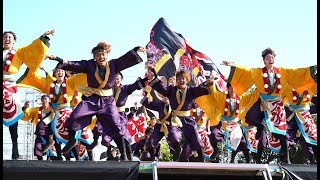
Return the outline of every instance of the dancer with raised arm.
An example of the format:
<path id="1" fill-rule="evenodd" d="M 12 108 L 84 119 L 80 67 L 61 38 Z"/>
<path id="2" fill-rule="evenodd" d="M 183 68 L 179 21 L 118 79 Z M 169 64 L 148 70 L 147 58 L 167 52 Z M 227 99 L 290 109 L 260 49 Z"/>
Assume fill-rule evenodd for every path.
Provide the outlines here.
<path id="1" fill-rule="evenodd" d="M 230 74 L 228 80 L 232 85 L 238 94 L 245 92 L 253 85 L 255 85 L 260 95 L 256 100 L 255 104 L 248 111 L 245 119 L 249 125 L 257 126 L 256 140 L 263 136 L 264 124 L 265 123 L 272 135 L 269 139 L 270 147 L 274 152 L 279 153 L 280 161 L 284 163 L 288 163 L 288 159 L 286 135 L 286 117 L 282 99 L 283 90 L 289 85 L 292 85 L 295 90 L 300 93 L 316 84 L 316 66 L 317 65 L 303 68 L 283 68 L 274 66 L 276 53 L 271 48 L 267 48 L 262 53 L 263 62 L 265 66 L 262 68 L 250 68 L 237 66 L 228 61 L 223 61 L 223 64 L 227 66 L 231 66 Z M 256 162 L 261 162 L 262 149 L 260 147 L 258 150 Z M 263 110 L 259 109 L 262 107 Z"/>
<path id="2" fill-rule="evenodd" d="M 61 69 L 68 70 L 77 73 L 85 73 L 87 77 L 84 79 L 89 86 L 78 89 L 83 95 L 82 100 L 74 110 L 70 117 L 67 120 L 67 126 L 69 130 L 69 140 L 67 144 L 63 149 L 63 153 L 67 153 L 75 146 L 77 142 L 74 136 L 77 130 L 82 129 L 90 124 L 94 115 L 97 117 L 97 123 L 100 123 L 102 127 L 103 139 L 108 137 L 109 131 L 107 130 L 112 129 L 113 138 L 117 140 L 118 144 L 117 145 L 121 154 L 121 160 L 128 160 L 128 159 L 125 149 L 125 141 L 123 136 L 125 132 L 125 130 L 120 122 L 120 116 L 117 109 L 116 103 L 113 96 L 113 91 L 112 89 L 115 79 L 117 73 L 143 61 L 137 52 L 143 52 L 146 50 L 141 47 L 136 47 L 117 59 L 113 59 L 107 62 L 109 52 L 111 51 L 111 46 L 105 42 L 100 42 L 97 46 L 92 49 L 93 59 L 89 60 L 75 61 L 63 61 L 63 59 L 56 57 L 50 58 L 59 61 Z"/>
<path id="3" fill-rule="evenodd" d="M 26 101 L 25 104 L 22 109 L 23 109 L 24 115 L 21 119 L 25 121 L 27 121 L 31 120 L 32 124 L 36 125 L 36 129 L 34 134 L 36 135 L 34 150 L 34 153 L 38 160 L 43 160 L 43 157 L 45 154 L 54 144 L 53 138 L 54 138 L 52 129 L 51 128 L 51 123 L 55 116 L 55 113 L 50 104 L 50 99 L 48 95 L 42 95 L 41 98 L 41 105 L 42 106 L 38 107 L 29 108 L 29 101 Z M 49 139 L 53 139 L 50 142 Z"/>
<path id="4" fill-rule="evenodd" d="M 12 159 L 14 160 L 19 158 L 18 145 L 18 120 L 23 116 L 22 107 L 19 96 L 17 92 L 17 88 L 15 80 L 15 76 L 19 71 L 22 64 L 24 64 L 33 71 L 37 70 L 43 60 L 48 49 L 50 45 L 48 36 L 53 34 L 56 30 L 51 30 L 44 33 L 30 44 L 26 46 L 15 49 L 13 46 L 17 39 L 17 37 L 15 33 L 11 31 L 5 31 L 3 34 L 3 124 L 8 127 L 10 132 L 12 143 Z"/>
<path id="5" fill-rule="evenodd" d="M 194 99 L 200 96 L 206 95 L 210 93 L 209 86 L 211 86 L 213 81 L 212 79 L 209 79 L 203 83 L 197 86 L 187 86 L 187 84 L 190 80 L 190 74 L 185 70 L 181 70 L 176 73 L 176 79 L 177 85 L 173 86 L 164 86 L 161 81 L 158 77 L 153 67 L 149 66 L 150 71 L 149 76 L 150 81 L 149 85 L 158 92 L 169 99 L 172 110 L 172 117 L 171 122 L 172 126 L 176 126 L 181 128 L 190 149 L 184 156 L 180 155 L 180 161 L 187 161 L 192 152 L 198 153 L 198 157 L 197 161 L 204 162 L 203 151 L 203 143 L 198 132 L 195 117 L 191 116 L 191 111 L 195 106 Z"/>

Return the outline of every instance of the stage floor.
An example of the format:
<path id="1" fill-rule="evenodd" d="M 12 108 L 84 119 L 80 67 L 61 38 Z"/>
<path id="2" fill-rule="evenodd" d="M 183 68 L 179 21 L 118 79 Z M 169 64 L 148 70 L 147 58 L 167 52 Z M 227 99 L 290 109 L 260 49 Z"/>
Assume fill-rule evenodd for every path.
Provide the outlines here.
<path id="1" fill-rule="evenodd" d="M 317 179 L 317 165 L 285 165 L 263 164 L 240 164 L 218 163 L 183 162 L 161 162 L 117 161 L 42 161 L 32 160 L 28 161 L 24 160 L 4 160 L 3 165 L 4 179 L 26 178 L 27 179 L 41 177 L 47 177 L 44 179 L 48 180 L 54 175 L 55 179 L 63 180 L 67 177 L 75 178 L 74 175 L 78 175 L 76 179 L 84 179 L 84 177 L 91 177 L 96 180 L 101 179 L 113 179 L 110 177 L 115 177 L 119 178 L 141 180 L 149 179 L 166 180 L 176 179 L 191 180 L 199 180 L 216 178 L 226 180 L 230 179 L 234 180 L 253 179 L 283 179 L 283 176 L 296 176 L 302 179 Z"/>

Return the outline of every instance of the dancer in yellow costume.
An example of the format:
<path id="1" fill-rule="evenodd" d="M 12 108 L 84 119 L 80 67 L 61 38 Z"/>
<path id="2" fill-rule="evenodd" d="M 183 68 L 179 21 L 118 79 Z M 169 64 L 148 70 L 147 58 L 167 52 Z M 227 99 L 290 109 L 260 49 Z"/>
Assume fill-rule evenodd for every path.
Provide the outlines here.
<path id="1" fill-rule="evenodd" d="M 18 120 L 23 116 L 22 107 L 19 96 L 17 92 L 17 87 L 15 81 L 15 76 L 19 71 L 22 64 L 24 64 L 33 71 L 37 70 L 41 63 L 49 47 L 49 39 L 48 35 L 52 35 L 56 30 L 52 30 L 44 32 L 44 34 L 35 40 L 30 44 L 26 46 L 15 49 L 13 46 L 17 39 L 16 34 L 11 31 L 5 31 L 3 34 L 3 124 L 9 128 L 10 133 L 12 141 L 12 159 L 16 159 L 19 157 L 17 140 L 18 138 L 17 125 L 18 127 Z"/>
<path id="2" fill-rule="evenodd" d="M 87 87 L 86 78 L 86 74 L 77 74 L 69 78 L 66 78 L 64 70 L 57 68 L 58 66 L 53 70 L 54 77 L 48 75 L 46 76 L 42 76 L 37 72 L 33 72 L 28 69 L 17 82 L 18 86 L 29 87 L 37 90 L 41 92 L 49 95 L 51 102 L 51 106 L 55 111 L 56 115 L 52 123 L 52 129 L 54 133 L 56 140 L 60 143 L 66 144 L 68 140 L 68 130 L 65 126 L 65 122 L 70 115 L 72 111 L 70 104 L 70 102 L 74 96 L 75 90 Z M 81 134 L 92 134 L 91 129 L 86 127 L 80 132 L 75 135 L 78 140 Z M 93 135 L 87 136 L 85 143 L 92 143 L 93 139 L 92 140 Z M 80 159 L 78 152 L 73 151 L 76 159 Z M 61 153 L 61 149 L 57 149 L 58 157 Z"/>
<path id="3" fill-rule="evenodd" d="M 317 127 L 311 115 L 310 110 L 312 95 L 317 94 L 316 85 L 309 89 L 306 89 L 303 93 L 299 94 L 290 86 L 284 92 L 285 97 L 283 101 L 284 101 L 287 120 L 287 136 L 289 148 L 290 155 L 293 155 L 294 152 L 297 151 L 297 144 L 299 140 L 301 148 L 304 153 L 308 158 L 311 164 L 316 163 L 317 151 Z M 300 133 L 300 138 L 297 137 L 297 133 L 298 129 Z"/>
<path id="4" fill-rule="evenodd" d="M 286 136 L 286 119 L 284 107 L 282 101 L 282 94 L 289 84 L 299 93 L 300 93 L 316 84 L 316 66 L 317 65 L 303 68 L 289 68 L 275 67 L 274 63 L 276 54 L 271 48 L 267 48 L 262 53 L 263 61 L 266 67 L 260 68 L 251 68 L 239 66 L 236 66 L 232 63 L 228 61 L 223 61 L 223 64 L 227 66 L 231 66 L 230 74 L 228 80 L 232 85 L 238 94 L 245 92 L 253 85 L 255 85 L 260 95 L 256 100 L 255 104 L 248 111 L 245 119 L 249 125 L 257 126 L 257 130 L 256 139 L 260 139 L 264 128 L 263 122 L 266 124 L 268 129 L 272 135 L 269 139 L 270 148 L 272 150 L 280 155 L 280 161 L 284 163 L 288 163 L 288 158 Z M 261 156 L 262 150 L 260 147 L 258 150 L 257 163 L 261 162 Z M 261 105 L 262 111 L 260 108 Z"/>

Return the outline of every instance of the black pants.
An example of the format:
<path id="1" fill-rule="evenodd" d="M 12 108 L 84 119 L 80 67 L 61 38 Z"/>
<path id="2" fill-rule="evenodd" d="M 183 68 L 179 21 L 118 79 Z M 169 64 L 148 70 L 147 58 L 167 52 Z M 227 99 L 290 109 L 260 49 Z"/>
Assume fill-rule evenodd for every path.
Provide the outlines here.
<path id="1" fill-rule="evenodd" d="M 19 157 L 18 148 L 18 121 L 17 122 L 13 124 L 10 126 L 9 127 L 9 131 L 11 136 L 12 144 L 12 159 L 17 159 Z"/>

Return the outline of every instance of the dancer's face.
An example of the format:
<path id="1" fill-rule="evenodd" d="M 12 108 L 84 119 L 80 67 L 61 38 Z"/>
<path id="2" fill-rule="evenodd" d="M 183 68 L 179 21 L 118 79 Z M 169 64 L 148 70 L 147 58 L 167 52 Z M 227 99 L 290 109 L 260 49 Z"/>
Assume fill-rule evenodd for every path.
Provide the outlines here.
<path id="1" fill-rule="evenodd" d="M 263 60 L 265 65 L 268 67 L 272 67 L 274 65 L 275 57 L 274 55 L 269 53 L 270 54 L 267 54 Z"/>
<path id="2" fill-rule="evenodd" d="M 185 89 L 187 86 L 187 81 L 186 77 L 183 76 L 179 76 L 179 78 L 178 76 L 176 80 L 178 88 L 181 89 Z"/>
<path id="3" fill-rule="evenodd" d="M 121 85 L 122 79 L 121 75 L 117 74 L 115 78 L 115 86 L 118 87 Z"/>
<path id="4" fill-rule="evenodd" d="M 54 74 L 57 80 L 58 81 L 62 82 L 64 80 L 65 76 L 65 70 L 59 69 L 57 69 Z"/>
<path id="5" fill-rule="evenodd" d="M 11 33 L 5 33 L 3 36 L 3 46 L 5 50 L 13 49 L 12 48 L 15 42 L 14 37 Z"/>
<path id="6" fill-rule="evenodd" d="M 98 65 L 98 66 L 102 67 L 106 67 L 108 57 L 108 53 L 104 51 L 100 51 L 94 54 L 94 58 L 96 62 Z"/>
<path id="7" fill-rule="evenodd" d="M 41 99 L 42 107 L 48 107 L 49 105 L 50 100 L 49 97 L 44 97 Z"/>

